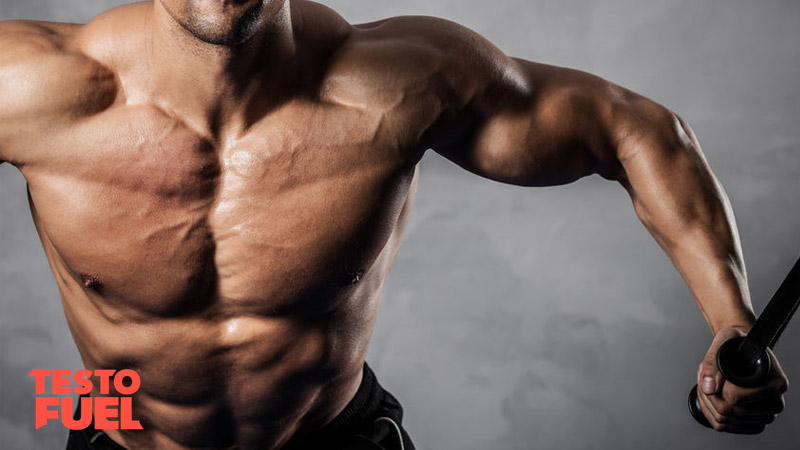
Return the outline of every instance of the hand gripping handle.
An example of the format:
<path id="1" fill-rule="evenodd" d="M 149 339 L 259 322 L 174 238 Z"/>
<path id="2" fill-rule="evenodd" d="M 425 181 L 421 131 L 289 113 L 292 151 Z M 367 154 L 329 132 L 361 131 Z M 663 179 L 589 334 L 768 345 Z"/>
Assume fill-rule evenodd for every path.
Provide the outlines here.
<path id="1" fill-rule="evenodd" d="M 765 383 L 771 368 L 771 359 L 765 350 L 755 362 L 750 364 L 738 350 L 745 337 L 735 337 L 723 343 L 717 354 L 717 365 L 724 378 L 735 385 L 742 387 L 756 387 Z M 689 393 L 688 404 L 690 413 L 697 422 L 706 427 L 711 428 L 711 425 L 701 411 L 697 391 L 698 387 L 696 384 Z"/>

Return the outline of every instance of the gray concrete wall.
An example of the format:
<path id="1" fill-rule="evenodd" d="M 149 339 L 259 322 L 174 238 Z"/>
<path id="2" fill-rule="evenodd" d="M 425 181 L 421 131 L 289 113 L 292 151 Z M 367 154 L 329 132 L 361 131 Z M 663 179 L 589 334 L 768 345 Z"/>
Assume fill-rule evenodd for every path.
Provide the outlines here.
<path id="1" fill-rule="evenodd" d="M 569 186 L 537 190 L 510 187 L 479 179 L 432 154 L 424 158 L 418 203 L 402 250 L 387 285 L 383 307 L 369 357 L 383 383 L 403 401 L 407 409 L 407 425 L 421 450 L 624 449 L 797 449 L 800 442 L 800 398 L 790 391 L 787 412 L 764 434 L 755 438 L 720 435 L 697 427 L 685 413 L 685 396 L 710 335 L 680 278 L 634 216 L 623 189 L 594 177 Z M 591 71 L 651 97 L 680 113 L 694 128 L 715 171 L 726 187 L 738 218 L 755 306 L 759 312 L 800 251 L 800 2 L 793 0 L 663 0 L 659 1 L 519 0 L 333 0 L 326 2 L 354 23 L 400 14 L 424 14 L 449 18 L 475 29 L 514 56 Z M 0 168 L 0 449 L 60 448 L 64 433 L 55 426 L 33 431 L 33 385 L 27 374 L 33 368 L 76 368 L 80 366 L 63 318 L 57 292 L 27 212 L 24 182 L 12 167 Z M 0 0 L 0 19 L 27 18 L 83 22 L 120 0 Z M 786 371 L 800 381 L 800 323 L 791 324 L 777 350 Z"/>

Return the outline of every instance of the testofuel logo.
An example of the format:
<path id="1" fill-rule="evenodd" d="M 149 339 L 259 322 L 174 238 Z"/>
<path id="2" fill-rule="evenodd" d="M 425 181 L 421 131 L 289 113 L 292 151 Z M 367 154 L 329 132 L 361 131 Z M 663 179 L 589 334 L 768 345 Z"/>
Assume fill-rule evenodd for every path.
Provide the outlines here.
<path id="1" fill-rule="evenodd" d="M 36 430 L 45 425 L 49 419 L 58 419 L 70 430 L 83 430 L 93 424 L 95 429 L 101 430 L 110 429 L 142 429 L 140 422 L 132 419 L 132 395 L 137 392 L 141 384 L 139 376 L 135 371 L 128 369 L 118 371 L 112 370 L 98 370 L 92 371 L 84 369 L 72 373 L 68 370 L 32 370 L 29 375 L 36 378 Z M 73 417 L 75 409 L 72 397 L 45 396 L 47 379 L 51 381 L 52 395 L 61 395 L 76 394 L 81 395 L 77 418 Z M 99 393 L 103 396 L 93 397 L 87 396 L 95 386 L 92 378 L 99 380 Z M 115 391 L 122 396 L 117 397 L 109 395 L 112 382 Z"/>

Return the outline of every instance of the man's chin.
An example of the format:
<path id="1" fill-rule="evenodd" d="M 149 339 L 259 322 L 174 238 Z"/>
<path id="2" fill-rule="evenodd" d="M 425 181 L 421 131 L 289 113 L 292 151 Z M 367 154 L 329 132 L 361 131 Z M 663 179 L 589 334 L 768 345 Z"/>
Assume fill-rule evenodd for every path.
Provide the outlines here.
<path id="1" fill-rule="evenodd" d="M 264 2 L 261 0 L 202 0 L 193 4 L 192 9 L 194 14 L 198 14 L 202 16 L 209 17 L 227 18 L 229 20 L 235 17 L 240 17 L 250 13 L 254 9 L 259 9 Z"/>
<path id="2" fill-rule="evenodd" d="M 260 14 L 261 14 L 261 1 L 243 0 L 241 4 L 224 8 L 203 14 L 194 10 L 188 20 L 182 23 L 183 28 L 193 36 L 204 43 L 221 46 L 234 46 L 242 44 L 257 34 Z M 220 4 L 222 0 L 211 0 Z"/>
<path id="3" fill-rule="evenodd" d="M 208 32 L 204 30 L 200 30 L 185 28 L 196 39 L 204 43 L 222 47 L 234 47 L 242 44 L 249 40 L 252 36 L 252 33 L 245 33 L 237 30 L 229 31 L 218 31 Z"/>

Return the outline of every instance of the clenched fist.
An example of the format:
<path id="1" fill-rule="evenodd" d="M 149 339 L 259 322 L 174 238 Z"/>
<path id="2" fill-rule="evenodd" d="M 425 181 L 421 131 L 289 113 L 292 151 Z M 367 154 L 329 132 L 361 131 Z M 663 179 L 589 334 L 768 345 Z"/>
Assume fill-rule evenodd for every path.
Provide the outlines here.
<path id="1" fill-rule="evenodd" d="M 698 394 L 699 404 L 704 415 L 715 430 L 739 434 L 757 434 L 763 431 L 767 425 L 773 422 L 778 414 L 783 411 L 785 403 L 783 394 L 788 390 L 788 380 L 771 350 L 767 349 L 772 363 L 767 382 L 756 388 L 745 388 L 737 386 L 726 380 L 717 367 L 716 358 L 719 347 L 731 338 L 746 335 L 742 330 L 735 328 L 726 328 L 717 333 L 697 373 Z"/>

